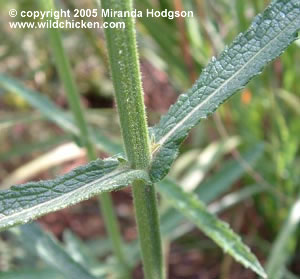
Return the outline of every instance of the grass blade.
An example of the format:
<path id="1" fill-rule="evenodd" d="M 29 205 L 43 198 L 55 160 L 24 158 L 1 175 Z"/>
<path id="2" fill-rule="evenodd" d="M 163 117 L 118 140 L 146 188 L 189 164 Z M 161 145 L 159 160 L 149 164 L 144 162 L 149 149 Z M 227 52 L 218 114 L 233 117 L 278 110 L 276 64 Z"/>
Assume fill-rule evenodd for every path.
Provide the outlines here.
<path id="1" fill-rule="evenodd" d="M 208 206 L 209 211 L 215 214 L 216 214 L 223 211 L 252 197 L 260 193 L 266 192 L 267 190 L 259 185 L 250 185 L 252 186 L 247 186 L 244 188 L 228 194 L 223 197 L 219 200 L 213 203 Z"/>
<path id="2" fill-rule="evenodd" d="M 178 148 L 186 137 L 191 128 L 195 126 L 199 121 L 215 111 L 218 107 L 238 90 L 247 84 L 249 80 L 260 73 L 265 65 L 282 53 L 286 47 L 296 39 L 297 32 L 300 28 L 300 0 L 279 0 L 272 3 L 263 13 L 255 18 L 250 28 L 244 33 L 239 35 L 233 42 L 230 47 L 226 48 L 217 59 L 213 58 L 193 87 L 185 94 L 181 95 L 175 105 L 172 106 L 169 111 L 152 130 L 152 134 L 158 147 L 153 154 L 153 159 L 151 171 L 151 179 L 155 182 L 161 180 L 167 173 L 178 152 Z"/>
<path id="3" fill-rule="evenodd" d="M 227 191 L 228 191 L 233 184 L 245 174 L 246 170 L 244 166 L 239 162 L 233 159 L 225 163 L 214 176 L 209 177 L 208 179 L 201 184 L 199 186 L 195 191 L 197 195 L 203 202 L 208 203 L 219 197 Z M 242 154 L 242 159 L 247 162 L 250 166 L 254 166 L 258 160 L 262 157 L 264 150 L 263 144 L 257 144 Z"/>
<path id="4" fill-rule="evenodd" d="M 294 111 L 297 115 L 300 115 L 299 106 L 300 108 L 300 98 L 295 94 L 289 92 L 285 90 L 280 90 L 278 96 L 279 97 Z"/>
<path id="5" fill-rule="evenodd" d="M 55 123 L 61 128 L 66 131 L 77 136 L 81 135 L 80 134 L 79 130 L 75 124 L 74 120 L 68 114 L 58 107 L 46 96 L 41 93 L 25 87 L 24 85 L 15 79 L 2 74 L 0 74 L 0 86 L 6 90 L 14 93 L 22 97 L 31 105 L 35 108 L 43 115 L 49 120 Z M 119 145 L 113 142 L 98 131 L 90 130 L 91 135 L 91 139 L 96 146 L 110 153 L 118 153 L 122 152 L 122 147 Z"/>
<path id="6" fill-rule="evenodd" d="M 20 157 L 29 154 L 31 154 L 36 151 L 43 151 L 49 149 L 49 148 L 63 143 L 71 139 L 71 137 L 69 136 L 60 136 L 56 135 L 55 137 L 51 137 L 46 140 L 44 140 L 40 142 L 30 143 L 23 143 L 19 144 L 11 149 L 7 151 L 3 152 L 0 153 L 0 162 L 3 162 L 10 159 L 11 160 L 16 157 Z"/>
<path id="7" fill-rule="evenodd" d="M 16 125 L 17 124 L 28 124 L 38 120 L 41 120 L 42 118 L 40 114 L 29 112 L 30 113 L 26 112 L 16 113 L 17 112 L 10 113 L 6 111 L 5 112 L 2 116 L 1 114 L 0 125 L 0 129 L 1 133 L 3 130 L 9 129 Z"/>
<path id="8" fill-rule="evenodd" d="M 98 259 L 89 253 L 89 251 L 80 238 L 74 234 L 69 230 L 65 230 L 63 234 L 63 239 L 65 244 L 65 248 L 76 262 L 79 262 L 80 264 L 88 269 L 99 266 L 99 264 Z M 99 248 L 101 249 L 101 245 Z"/>
<path id="9" fill-rule="evenodd" d="M 211 168 L 215 165 L 217 161 L 221 159 L 222 156 L 237 147 L 240 142 L 239 138 L 233 137 L 227 140 L 219 142 L 214 142 L 207 146 L 199 155 L 193 163 L 193 166 L 189 168 L 189 169 L 180 180 L 180 184 L 183 186 L 186 191 L 194 190 L 202 181 Z"/>
<path id="10" fill-rule="evenodd" d="M 101 276 L 108 276 L 111 274 L 115 275 L 118 278 L 122 278 L 122 275 L 124 275 L 124 270 L 118 261 L 112 262 L 114 261 L 105 261 L 105 263 L 100 263 L 98 259 L 108 255 L 112 250 L 112 245 L 110 239 L 106 238 L 102 243 L 97 243 L 94 247 L 96 247 L 98 252 L 97 257 L 92 253 L 87 245 L 77 236 L 70 231 L 66 230 L 63 235 L 63 240 L 65 244 L 65 249 L 73 259 L 84 267 L 88 270 L 94 275 L 98 277 Z M 109 242 L 110 248 L 107 252 L 107 245 Z M 100 253 L 103 256 L 99 256 Z"/>
<path id="11" fill-rule="evenodd" d="M 39 225 L 35 223 L 36 224 L 29 224 L 15 228 L 11 230 L 20 240 L 26 249 L 30 252 L 38 255 L 50 266 L 61 272 L 66 278 L 75 279 L 93 279 L 97 278 L 92 275 L 81 265 L 76 262 L 68 255 L 64 249 L 50 234 L 43 231 Z"/>
<path id="12" fill-rule="evenodd" d="M 266 269 L 269 278 L 276 279 L 281 279 L 283 276 L 285 270 L 285 266 L 293 250 L 293 238 L 297 236 L 295 235 L 297 227 L 300 221 L 300 199 L 298 199 L 291 208 L 289 216 L 286 222 L 283 226 L 270 252 L 270 256 L 267 262 Z"/>
<path id="13" fill-rule="evenodd" d="M 1 279 L 24 279 L 28 278 L 33 279 L 54 279 L 52 278 L 59 279 L 66 279 L 65 277 L 58 272 L 53 269 L 51 269 L 47 268 L 47 269 L 36 270 L 26 269 L 22 269 L 17 271 L 1 272 Z"/>
<path id="14" fill-rule="evenodd" d="M 70 64 L 65 52 L 61 35 L 60 30 L 55 28 L 53 28 L 48 30 L 49 39 L 55 62 L 56 67 L 58 71 L 61 81 L 63 82 L 66 93 L 67 99 L 77 126 L 80 131 L 80 138 L 82 143 L 86 149 L 88 156 L 90 160 L 94 160 L 97 158 L 95 154 L 94 146 L 90 139 L 90 135 L 86 120 L 83 111 L 80 100 L 79 91 L 76 85 L 74 77 L 73 77 Z M 40 3 L 42 9 L 46 11 L 51 11 L 55 10 L 54 0 L 41 0 Z"/>
<path id="15" fill-rule="evenodd" d="M 146 172 L 138 170 L 131 170 L 125 164 L 121 164 L 118 159 L 111 158 L 104 160 L 98 160 L 91 162 L 85 166 L 80 167 L 63 176 L 57 178 L 53 180 L 36 182 L 30 182 L 26 184 L 12 187 L 8 190 L 0 191 L 0 229 L 4 229 L 19 224 L 23 224 L 43 215 L 66 207 L 87 199 L 97 194 L 114 191 L 126 186 L 136 180 L 147 180 L 147 176 Z"/>
<path id="16" fill-rule="evenodd" d="M 33 90 L 25 87 L 17 80 L 3 74 L 0 74 L 0 83 L 1 87 L 10 92 L 16 93 L 23 98 L 30 104 L 35 108 L 48 119 L 55 123 L 63 129 L 74 134 L 78 135 L 79 131 L 75 124 L 70 117 L 66 115 L 66 113 L 59 108 L 45 96 L 40 93 Z"/>

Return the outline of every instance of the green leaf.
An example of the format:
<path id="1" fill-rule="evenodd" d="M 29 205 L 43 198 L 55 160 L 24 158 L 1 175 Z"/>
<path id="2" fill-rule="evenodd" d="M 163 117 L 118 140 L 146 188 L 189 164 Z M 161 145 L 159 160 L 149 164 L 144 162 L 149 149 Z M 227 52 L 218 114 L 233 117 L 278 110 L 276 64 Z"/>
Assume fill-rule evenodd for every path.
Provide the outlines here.
<path id="1" fill-rule="evenodd" d="M 282 278 L 287 279 L 298 279 L 300 278 L 299 275 L 296 275 L 291 272 L 290 271 L 286 269 L 284 272 L 284 277 Z"/>
<path id="2" fill-rule="evenodd" d="M 3 162 L 8 160 L 12 160 L 12 158 L 16 157 L 20 157 L 29 154 L 31 154 L 36 151 L 43 151 L 48 149 L 53 146 L 61 144 L 63 142 L 67 142 L 65 141 L 70 140 L 70 137 L 65 135 L 61 136 L 56 135 L 55 137 L 52 137 L 42 141 L 33 143 L 21 143 L 6 151 L 0 153 L 0 162 Z"/>
<path id="3" fill-rule="evenodd" d="M 208 208 L 210 212 L 216 214 L 225 210 L 252 197 L 256 195 L 267 191 L 266 188 L 265 188 L 260 185 L 254 185 L 248 186 L 245 187 L 240 190 L 230 193 L 226 195 L 219 200 L 209 205 Z"/>
<path id="4" fill-rule="evenodd" d="M 65 244 L 65 248 L 74 260 L 79 263 L 83 266 L 90 270 L 95 267 L 99 269 L 102 267 L 97 258 L 93 256 L 85 245 L 79 237 L 69 230 L 65 230 L 63 234 L 63 240 Z M 102 249 L 102 247 L 97 245 L 97 249 Z M 105 242 L 109 241 L 107 238 Z"/>
<path id="5" fill-rule="evenodd" d="M 269 278 L 275 279 L 279 279 L 283 278 L 284 270 L 285 272 L 286 265 L 289 259 L 295 250 L 296 241 L 297 237 L 296 233 L 300 220 L 300 199 L 298 199 L 293 205 L 290 210 L 289 215 L 285 223 L 282 227 L 275 242 L 272 247 L 272 250 L 270 251 L 270 255 L 267 262 L 266 269 Z"/>
<path id="6" fill-rule="evenodd" d="M 116 190 L 126 186 L 134 181 L 138 179 L 143 180 L 147 180 L 148 176 L 144 171 L 129 169 L 124 163 L 120 164 L 119 160 L 115 158 L 111 158 L 104 160 L 97 160 L 78 168 L 63 176 L 57 178 L 53 180 L 36 182 L 30 182 L 26 184 L 12 187 L 8 190 L 0 191 L 0 230 L 6 228 L 22 223 L 26 223 L 33 219 L 53 211 L 61 209 L 87 199 L 95 195 Z"/>
<path id="7" fill-rule="evenodd" d="M 17 112 L 15 111 L 11 113 L 6 111 L 5 111 L 4 115 L 1 115 L 0 124 L 0 130 L 2 133 L 2 130 L 9 129 L 18 124 L 29 124 L 33 122 L 38 120 L 42 120 L 42 118 L 40 115 L 40 114 L 29 112 Z"/>
<path id="8" fill-rule="evenodd" d="M 28 224 L 11 229 L 11 230 L 18 238 L 21 242 L 25 249 L 30 253 L 34 255 L 38 255 L 42 259 L 50 266 L 54 268 L 65 276 L 65 278 L 76 279 L 96 279 L 85 267 L 73 260 L 73 259 L 58 242 L 51 234 L 44 231 L 36 222 L 32 224 Z"/>
<path id="9" fill-rule="evenodd" d="M 66 230 L 63 235 L 63 240 L 65 244 L 65 249 L 73 259 L 84 267 L 91 272 L 91 273 L 99 278 L 99 276 L 108 277 L 113 274 L 117 278 L 124 278 L 124 269 L 120 265 L 118 261 L 111 260 L 107 260 L 103 263 L 98 260 L 99 258 L 103 258 L 111 253 L 112 246 L 110 240 L 106 238 L 101 243 L 97 242 L 93 248 L 97 248 L 97 257 L 92 253 L 90 247 L 69 230 Z M 128 262 L 128 254 L 126 250 L 126 259 Z M 109 250 L 107 247 L 109 244 Z"/>
<path id="10" fill-rule="evenodd" d="M 0 275 L 1 279 L 51 279 L 55 278 L 56 279 L 66 279 L 61 274 L 56 271 L 52 269 L 42 269 L 38 270 L 28 269 L 22 269 L 20 270 L 15 271 L 1 272 Z"/>
<path id="11" fill-rule="evenodd" d="M 218 244 L 225 252 L 229 254 L 246 267 L 251 269 L 259 275 L 266 278 L 266 274 L 258 261 L 246 245 L 244 245 L 239 236 L 230 229 L 227 223 L 219 220 L 216 216 L 209 212 L 205 206 L 197 197 L 192 194 L 185 192 L 175 184 L 170 181 L 164 183 L 164 187 L 160 187 L 159 190 L 170 203 L 174 207 L 187 218 L 192 222 L 210 238 Z"/>
<path id="12" fill-rule="evenodd" d="M 295 94 L 289 92 L 285 90 L 280 90 L 278 93 L 278 97 L 280 97 L 297 115 L 300 115 L 300 109 L 299 111 L 300 103 L 300 98 Z"/>
<path id="13" fill-rule="evenodd" d="M 233 184 L 244 175 L 247 170 L 245 168 L 239 161 L 232 159 L 223 164 L 216 174 L 210 177 L 201 184 L 199 186 L 195 191 L 195 192 L 200 199 L 207 204 L 211 202 L 222 195 L 227 191 L 228 191 Z M 262 156 L 264 149 L 264 144 L 257 144 L 242 154 L 242 159 L 248 163 L 252 168 L 256 163 Z"/>
<path id="14" fill-rule="evenodd" d="M 0 86 L 9 91 L 19 95 L 23 98 L 49 120 L 53 122 L 57 125 L 64 130 L 77 136 L 79 136 L 80 132 L 75 123 L 72 117 L 71 117 L 57 106 L 46 96 L 41 93 L 25 87 L 17 80 L 2 74 L 0 74 Z M 100 131 L 90 130 L 91 136 L 91 140 L 100 148 L 102 148 L 106 151 L 112 153 L 118 153 L 122 151 L 122 147 L 112 141 L 103 135 Z"/>
<path id="15" fill-rule="evenodd" d="M 249 80 L 260 73 L 265 65 L 282 53 L 286 47 L 296 39 L 297 31 L 300 27 L 300 0 L 279 0 L 271 4 L 263 13 L 255 18 L 250 28 L 244 33 L 239 35 L 233 42 L 230 47 L 226 48 L 217 59 L 213 58 L 193 87 L 185 94 L 181 95 L 175 105 L 172 106 L 169 111 L 151 131 L 152 135 L 155 139 L 155 142 L 158 146 L 153 155 L 153 160 L 151 170 L 151 179 L 155 182 L 161 180 L 167 173 L 178 152 L 178 148 L 186 137 L 191 128 L 195 126 L 199 121 L 215 111 L 218 107 L 238 90 L 247 84 Z"/>
<path id="16" fill-rule="evenodd" d="M 55 123 L 63 129 L 74 134 L 78 135 L 79 131 L 75 124 L 70 117 L 53 103 L 49 99 L 49 98 L 42 94 L 31 89 L 25 87 L 17 80 L 2 74 L 0 76 L 0 83 L 3 88 L 10 92 L 16 93 L 23 98 L 30 104 L 37 109 L 50 120 Z"/>
<path id="17" fill-rule="evenodd" d="M 232 137 L 223 141 L 213 142 L 203 149 L 197 157 L 192 163 L 188 170 L 187 169 L 179 180 L 181 185 L 182 185 L 186 191 L 190 191 L 194 189 L 199 185 L 206 175 L 215 164 L 221 159 L 224 154 L 228 153 L 238 146 L 240 144 L 240 140 L 236 137 Z M 195 150 L 192 151 L 195 152 Z"/>
<path id="18" fill-rule="evenodd" d="M 224 163 L 221 169 L 214 175 L 199 185 L 195 192 L 199 199 L 206 204 L 208 204 L 219 197 L 231 188 L 230 186 L 245 174 L 245 168 L 238 162 L 232 159 Z M 186 224 L 184 221 L 185 217 L 173 208 L 169 208 L 162 214 L 160 219 L 161 223 L 161 231 L 163 238 L 167 238 L 169 241 L 173 241 L 195 227 L 191 224 Z M 254 166 L 257 161 L 261 156 L 264 150 L 262 144 L 257 144 L 245 152 L 242 157 L 250 166 Z M 252 187 L 243 189 L 238 193 L 241 194 L 240 198 L 236 199 L 229 204 L 213 209 L 218 209 L 218 213 L 231 206 L 240 202 L 244 199 L 246 199 L 260 191 Z M 135 240 L 126 251 L 128 259 L 132 266 L 136 265 L 140 258 L 138 244 Z M 165 183 L 174 183 L 167 177 L 166 179 L 156 184 L 158 192 L 165 187 Z M 99 246 L 103 249 L 105 240 L 100 243 L 98 239 L 95 243 L 89 241 L 89 249 Z M 98 248 L 93 251 L 98 257 L 102 257 L 107 253 L 106 249 L 104 254 L 100 253 Z"/>
<path id="19" fill-rule="evenodd" d="M 232 159 L 224 163 L 224 164 L 218 171 L 218 172 L 207 179 L 196 188 L 194 192 L 203 203 L 208 204 L 222 195 L 227 191 L 228 191 L 235 181 L 236 182 L 246 172 L 245 168 L 236 160 Z M 170 207 L 161 217 L 161 230 L 163 234 L 167 236 L 172 240 L 180 236 L 185 233 L 193 226 L 187 227 L 186 225 L 184 230 L 180 228 L 180 224 L 184 221 L 184 217 L 178 212 L 174 209 Z M 243 160 L 245 160 L 250 166 L 254 166 L 257 161 L 261 156 L 263 152 L 263 144 L 257 144 L 242 155 Z M 164 187 L 165 183 L 174 183 L 168 178 L 156 184 L 159 190 Z"/>

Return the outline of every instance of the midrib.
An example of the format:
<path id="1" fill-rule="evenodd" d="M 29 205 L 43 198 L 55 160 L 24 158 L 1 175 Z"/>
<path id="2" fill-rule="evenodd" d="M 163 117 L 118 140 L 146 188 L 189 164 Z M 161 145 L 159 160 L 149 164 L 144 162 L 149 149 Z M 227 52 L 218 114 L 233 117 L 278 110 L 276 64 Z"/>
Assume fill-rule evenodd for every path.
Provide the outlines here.
<path id="1" fill-rule="evenodd" d="M 104 176 L 89 183 L 85 185 L 75 189 L 71 191 L 53 199 L 51 199 L 43 203 L 41 203 L 27 209 L 21 209 L 21 211 L 19 211 L 13 214 L 0 218 L 0 225 L 1 223 L 10 222 L 7 220 L 11 220 L 13 221 L 16 217 L 24 215 L 26 215 L 26 213 L 32 212 L 45 207 L 51 205 L 57 201 L 64 200 L 71 196 L 78 191 L 83 191 L 90 186 L 97 183 L 105 182 L 105 181 L 114 177 L 122 174 L 128 171 L 129 170 L 116 170 L 106 176 Z M 56 206 L 49 206 L 48 211 L 49 213 L 51 209 L 56 208 Z M 58 208 L 62 209 L 64 205 L 59 205 Z M 46 215 L 47 211 L 47 209 L 46 211 L 42 211 L 41 216 L 44 212 Z M 69 203 L 65 205 L 68 207 Z M 40 215 L 36 215 L 34 216 L 38 216 Z"/>
<path id="2" fill-rule="evenodd" d="M 228 79 L 208 97 L 201 103 L 198 105 L 181 120 L 164 136 L 158 141 L 159 147 L 156 151 L 155 153 L 157 153 L 168 139 L 171 136 L 175 133 L 177 129 L 184 125 L 195 112 L 200 109 L 206 104 L 222 89 L 231 81 L 236 77 L 237 77 L 242 70 L 243 70 L 255 59 L 267 48 L 280 36 L 288 29 L 293 22 L 289 23 L 284 29 L 269 42 L 260 50 L 244 64 L 241 68 Z"/>

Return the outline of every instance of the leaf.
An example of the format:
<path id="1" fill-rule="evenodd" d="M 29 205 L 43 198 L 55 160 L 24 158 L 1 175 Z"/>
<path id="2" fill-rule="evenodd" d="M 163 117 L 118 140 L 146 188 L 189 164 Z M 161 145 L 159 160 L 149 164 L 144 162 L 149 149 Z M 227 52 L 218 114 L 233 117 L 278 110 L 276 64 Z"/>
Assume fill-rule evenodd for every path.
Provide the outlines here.
<path id="1" fill-rule="evenodd" d="M 74 260 L 79 263 L 83 266 L 90 270 L 95 267 L 97 267 L 97 269 L 103 268 L 96 257 L 93 256 L 85 245 L 79 237 L 69 230 L 65 230 L 63 233 L 63 240 L 65 244 L 65 248 Z M 102 247 L 97 245 L 97 249 L 102 249 Z M 107 238 L 105 242 L 109 241 Z"/>
<path id="2" fill-rule="evenodd" d="M 37 109 L 50 120 L 57 124 L 59 126 L 67 131 L 78 135 L 79 131 L 75 124 L 69 116 L 63 111 L 50 101 L 48 97 L 45 96 L 40 93 L 25 87 L 19 82 L 17 80 L 2 74 L 0 76 L 0 83 L 3 88 L 9 91 L 17 94 L 26 100 L 30 104 Z"/>
<path id="3" fill-rule="evenodd" d="M 37 270 L 31 269 L 23 269 L 19 270 L 15 271 L 9 271 L 5 272 L 1 271 L 1 279 L 51 279 L 55 278 L 56 279 L 66 279 L 59 273 L 52 269 L 41 269 Z"/>
<path id="4" fill-rule="evenodd" d="M 148 176 L 145 171 L 137 170 L 131 170 L 124 163 L 120 163 L 118 159 L 114 158 L 103 160 L 97 160 L 78 168 L 63 176 L 57 178 L 53 180 L 36 182 L 30 182 L 23 185 L 14 186 L 7 190 L 0 191 L 0 230 L 10 227 L 17 224 L 23 224 L 28 222 L 50 212 L 58 210 L 90 198 L 95 195 L 116 190 L 126 186 L 134 181 L 138 179 L 147 180 Z"/>
<path id="5" fill-rule="evenodd" d="M 291 93 L 288 91 L 284 90 L 280 90 L 278 93 L 278 97 L 280 97 L 297 115 L 300 115 L 300 109 L 299 111 L 300 103 L 300 98 L 295 94 Z"/>
<path id="6" fill-rule="evenodd" d="M 249 80 L 260 73 L 265 65 L 282 53 L 286 47 L 296 39 L 296 33 L 300 26 L 300 0 L 280 0 L 273 3 L 265 10 L 263 14 L 256 16 L 250 28 L 244 33 L 239 35 L 233 42 L 230 47 L 225 49 L 217 59 L 213 58 L 193 87 L 185 94 L 181 95 L 176 103 L 170 108 L 168 113 L 162 117 L 159 123 L 151 129 L 151 134 L 155 139 L 155 143 L 159 146 L 153 154 L 153 160 L 150 174 L 152 181 L 156 182 L 162 179 L 167 173 L 178 152 L 178 148 L 186 137 L 191 128 L 195 126 L 199 121 L 215 111 L 218 107 L 238 90 L 247 84 Z"/>
<path id="7" fill-rule="evenodd" d="M 186 172 L 180 180 L 180 184 L 184 187 L 185 191 L 190 191 L 196 188 L 201 182 L 216 162 L 220 160 L 224 154 L 228 153 L 238 146 L 240 144 L 240 140 L 236 137 L 231 137 L 226 140 L 218 142 L 214 142 L 210 144 L 204 149 L 202 151 L 197 157 L 193 164 Z"/>
<path id="8" fill-rule="evenodd" d="M 184 192 L 182 189 L 172 182 L 169 181 L 164 183 L 164 187 L 160 187 L 159 191 L 171 204 L 174 207 L 187 218 L 192 222 L 210 238 L 214 241 L 226 252 L 246 267 L 251 269 L 261 276 L 266 278 L 266 274 L 258 261 L 246 245 L 244 245 L 239 236 L 232 231 L 229 227 L 228 224 L 220 220 L 214 215 L 210 213 L 203 203 L 195 196 L 193 194 Z"/>
<path id="9" fill-rule="evenodd" d="M 91 252 L 91 248 L 74 234 L 70 231 L 66 230 L 63 235 L 63 240 L 65 244 L 66 250 L 76 262 L 80 263 L 83 267 L 87 268 L 90 272 L 98 278 L 101 276 L 107 278 L 113 274 L 116 278 L 124 278 L 124 269 L 120 266 L 118 261 L 111 260 L 107 260 L 103 263 L 99 262 L 98 258 L 103 258 L 109 254 L 111 254 L 111 249 L 112 249 L 110 240 L 106 238 L 100 243 L 98 242 L 94 244 L 93 248 L 97 248 L 97 257 Z M 126 250 L 126 260 L 128 261 L 129 255 Z M 107 246 L 107 245 L 110 245 L 109 250 Z"/>
<path id="10" fill-rule="evenodd" d="M 229 190 L 230 186 L 240 178 L 246 171 L 240 163 L 233 159 L 224 163 L 220 171 L 199 185 L 199 187 L 195 191 L 198 197 L 206 204 L 207 204 L 216 199 Z M 190 231 L 194 226 L 190 224 L 186 224 L 184 221 L 185 217 L 173 208 L 169 208 L 162 214 L 160 219 L 161 223 L 161 231 L 163 238 L 167 238 L 169 241 L 173 241 L 177 238 Z M 242 157 L 250 166 L 254 166 L 257 161 L 261 156 L 263 152 L 263 144 L 257 144 L 245 152 Z M 134 241 L 128 248 L 126 252 L 129 261 L 134 268 L 140 259 L 139 247 L 137 241 Z M 232 206 L 240 201 L 244 198 L 249 198 L 249 190 L 256 193 L 255 189 L 252 188 L 241 190 L 242 195 L 241 199 L 237 199 L 227 206 Z M 100 241 L 98 240 L 94 242 L 89 241 L 89 250 L 99 246 L 103 250 L 105 240 Z M 156 184 L 157 189 L 160 193 L 161 188 L 165 188 L 165 183 L 174 183 L 167 177 L 166 179 Z M 106 250 L 103 255 L 98 248 L 93 252 L 99 257 L 103 257 L 107 252 Z M 220 207 L 218 213 L 229 207 Z M 208 191 L 208 195 L 204 194 Z"/>
<path id="11" fill-rule="evenodd" d="M 28 224 L 21 226 L 16 227 L 10 230 L 12 232 L 16 235 L 21 242 L 24 247 L 28 252 L 38 256 L 42 259 L 50 266 L 54 268 L 65 276 L 65 278 L 74 279 L 96 279 L 85 267 L 73 260 L 73 259 L 58 242 L 51 234 L 44 231 L 36 222 L 32 224 Z"/>
<path id="12" fill-rule="evenodd" d="M 236 160 L 232 159 L 224 163 L 224 165 L 219 169 L 217 173 L 207 179 L 196 188 L 194 192 L 200 200 L 206 204 L 208 204 L 222 195 L 227 191 L 228 191 L 235 181 L 236 182 L 246 172 L 245 168 Z M 178 237 L 190 230 L 194 226 L 185 227 L 183 230 L 179 225 L 184 221 L 184 217 L 178 212 L 174 209 L 170 207 L 161 217 L 161 229 L 162 233 L 166 235 L 169 239 L 173 240 Z M 257 161 L 261 156 L 263 152 L 263 144 L 257 144 L 242 155 L 243 160 L 245 160 L 250 166 L 254 166 Z M 164 187 L 165 183 L 174 183 L 168 178 L 156 184 L 159 192 L 162 187 Z"/>
<path id="13" fill-rule="evenodd" d="M 178 238 L 190 231 L 194 228 L 193 224 L 184 222 L 182 225 L 181 221 L 185 218 L 178 212 L 174 212 L 178 214 L 176 215 L 172 210 L 168 210 L 162 215 L 161 222 L 161 229 L 162 237 L 170 241 L 174 241 Z M 211 205 L 214 207 L 208 206 L 208 211 L 216 213 L 220 213 L 229 208 L 243 201 L 247 200 L 257 194 L 261 193 L 265 190 L 260 187 L 262 186 L 253 185 L 228 195 L 221 199 L 220 202 L 225 201 L 225 204 L 219 204 L 215 203 Z M 128 246 L 126 250 L 127 259 L 131 266 L 134 267 L 139 263 L 140 257 L 138 242 L 133 240 Z M 101 239 L 97 239 L 88 242 L 88 248 L 94 250 L 92 253 L 96 256 L 100 257 L 104 255 L 101 250 L 100 253 L 98 247 L 100 245 L 102 250 L 103 243 L 107 240 Z M 233 197 L 235 200 L 226 201 Z M 111 247 L 105 247 L 110 251 L 111 251 Z"/>
<path id="14" fill-rule="evenodd" d="M 79 148 L 75 143 L 71 142 L 70 143 L 66 143 L 54 148 L 54 149 L 39 156 L 30 161 L 23 164 L 17 168 L 4 178 L 1 184 L 0 183 L 0 188 L 4 190 L 9 188 L 13 185 L 22 183 L 24 181 L 29 181 L 40 173 L 47 170 L 69 161 L 74 160 L 85 155 L 85 152 L 83 148 Z"/>
<path id="15" fill-rule="evenodd" d="M 296 241 L 297 237 L 296 233 L 300 220 L 300 199 L 298 199 L 293 205 L 290 210 L 289 215 L 285 223 L 282 227 L 274 243 L 270 252 L 270 255 L 267 262 L 266 269 L 269 278 L 275 279 L 279 279 L 283 278 L 283 274 L 287 264 L 288 260 L 291 256 L 295 250 Z"/>
<path id="16" fill-rule="evenodd" d="M 29 154 L 31 154 L 36 151 L 43 151 L 48 149 L 53 146 L 60 144 L 63 142 L 65 142 L 71 138 L 66 136 L 65 135 L 61 136 L 56 135 L 55 138 L 53 135 L 52 137 L 42 141 L 33 143 L 21 143 L 6 151 L 0 153 L 0 162 L 3 162 L 15 157 L 20 157 Z"/>
<path id="17" fill-rule="evenodd" d="M 19 112 L 13 111 L 15 112 L 10 113 L 6 111 L 5 114 L 5 116 L 1 116 L 0 123 L 0 131 L 11 128 L 12 127 L 15 125 L 20 124 L 28 124 L 38 120 L 41 120 L 42 118 L 39 114 L 30 112 Z"/>
<path id="18" fill-rule="evenodd" d="M 287 279 L 298 279 L 300 278 L 299 275 L 295 275 L 295 274 L 286 269 L 284 271 L 284 277 L 282 278 Z"/>
<path id="19" fill-rule="evenodd" d="M 208 208 L 210 212 L 216 214 L 225 210 L 252 197 L 256 195 L 267 191 L 268 190 L 260 185 L 252 185 L 250 186 L 246 186 L 241 189 L 226 195 L 219 200 L 209 205 Z"/>
<path id="20" fill-rule="evenodd" d="M 48 119 L 56 124 L 64 130 L 77 136 L 79 136 L 80 132 L 72 118 L 65 112 L 58 107 L 47 97 L 36 91 L 29 89 L 25 87 L 17 80 L 2 74 L 0 74 L 0 86 L 7 90 L 17 94 L 22 97 Z M 117 144 L 113 142 L 98 131 L 90 130 L 91 138 L 94 144 L 108 152 L 113 153 L 118 153 L 122 151 L 122 147 Z"/>
<path id="21" fill-rule="evenodd" d="M 201 184 L 199 186 L 195 191 L 195 192 L 200 199 L 207 204 L 211 202 L 222 195 L 231 188 L 230 186 L 244 175 L 247 170 L 245 168 L 238 160 L 233 159 L 227 161 L 216 173 L 216 174 L 210 177 Z M 242 158 L 249 166 L 254 166 L 258 160 L 262 157 L 264 149 L 264 144 L 257 144 L 242 154 Z"/>

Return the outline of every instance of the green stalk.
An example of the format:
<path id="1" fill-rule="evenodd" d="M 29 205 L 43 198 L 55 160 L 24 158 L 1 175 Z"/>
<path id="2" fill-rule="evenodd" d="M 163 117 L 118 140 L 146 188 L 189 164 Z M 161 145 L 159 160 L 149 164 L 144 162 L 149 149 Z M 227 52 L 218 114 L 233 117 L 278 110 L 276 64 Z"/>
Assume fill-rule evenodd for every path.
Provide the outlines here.
<path id="1" fill-rule="evenodd" d="M 120 119 L 122 134 L 125 146 L 127 157 L 133 168 L 142 169 L 148 169 L 150 164 L 151 154 L 147 123 L 146 119 L 138 56 L 136 45 L 136 38 L 134 26 L 134 20 L 130 17 L 120 18 L 108 17 L 103 20 L 109 24 L 119 22 L 125 23 L 125 29 L 109 28 L 105 29 L 113 81 Z M 133 195 L 141 250 L 144 270 L 145 278 L 150 279 L 160 279 L 165 278 L 163 262 L 156 194 L 154 185 L 148 185 L 141 181 L 133 183 Z M 120 11 L 132 11 L 132 0 L 102 0 L 102 8 Z"/>
<path id="2" fill-rule="evenodd" d="M 88 126 L 84 116 L 80 101 L 79 92 L 78 90 L 71 72 L 71 68 L 64 50 L 63 44 L 60 32 L 58 29 L 49 29 L 49 37 L 52 49 L 59 75 L 64 84 L 65 89 L 67 94 L 68 102 L 80 132 L 80 139 L 83 145 L 86 148 L 89 160 L 95 160 L 97 157 L 94 147 L 90 139 Z M 119 262 L 123 268 L 125 276 L 122 278 L 130 278 L 129 273 L 130 275 L 129 267 L 124 254 L 123 244 L 117 218 L 113 208 L 113 203 L 109 193 L 105 193 L 100 196 L 101 211 L 103 216 L 108 234 L 112 242 L 113 250 Z M 55 6 L 53 0 L 42 0 L 41 5 L 44 10 L 54 10 Z"/>
<path id="3" fill-rule="evenodd" d="M 49 29 L 49 32 L 48 32 L 53 54 L 55 59 L 55 63 L 60 77 L 64 85 L 67 95 L 68 102 L 78 127 L 80 131 L 81 144 L 86 147 L 90 161 L 96 159 L 94 148 L 90 140 L 87 125 L 80 102 L 79 93 L 72 74 L 71 71 L 70 65 L 65 53 L 61 36 L 59 29 Z M 54 10 L 55 8 L 53 0 L 42 0 L 41 3 L 43 10 Z"/>

